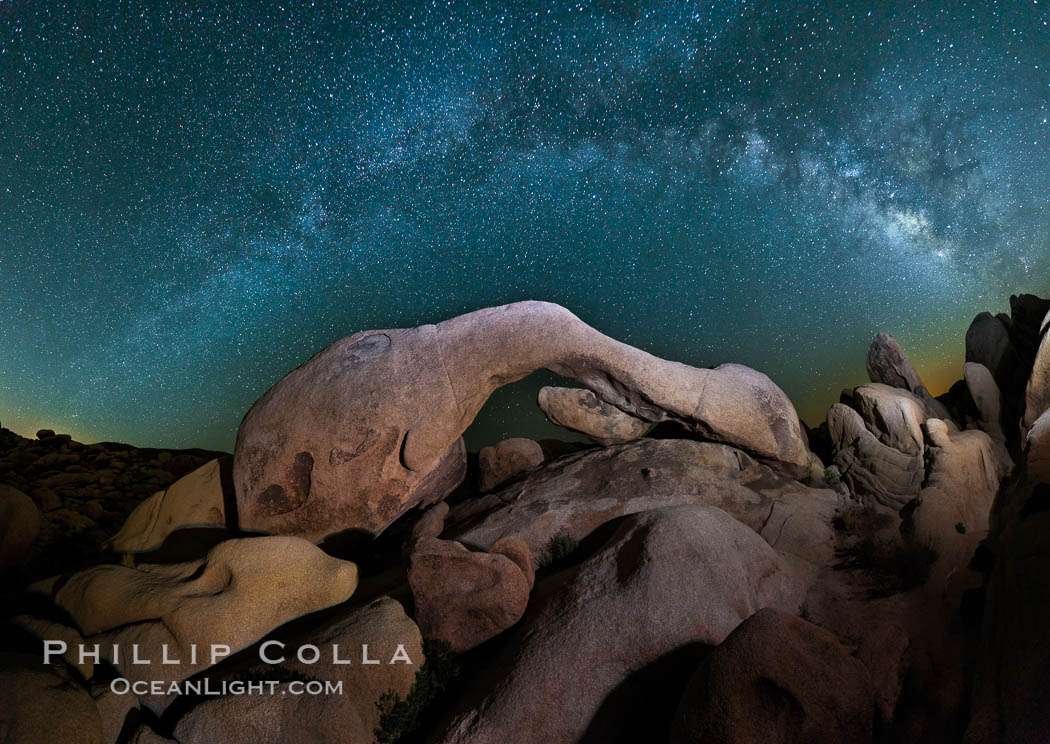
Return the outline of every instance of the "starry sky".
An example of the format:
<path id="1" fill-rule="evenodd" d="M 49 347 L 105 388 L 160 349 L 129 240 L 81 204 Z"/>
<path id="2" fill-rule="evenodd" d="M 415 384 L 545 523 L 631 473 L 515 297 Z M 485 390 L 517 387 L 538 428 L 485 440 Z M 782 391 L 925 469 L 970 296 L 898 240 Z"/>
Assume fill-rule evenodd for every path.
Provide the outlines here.
<path id="1" fill-rule="evenodd" d="M 432 323 L 480 307 L 529 298 L 560 302 L 601 331 L 662 356 L 705 367 L 733 360 L 764 370 L 787 391 L 808 423 L 816 424 L 842 388 L 865 382 L 864 350 L 879 329 L 898 336 L 935 393 L 961 377 L 964 331 L 977 311 L 1005 311 L 1010 292 L 1050 293 L 1050 13 L 1045 0 L 893 3 L 683 2 L 168 2 L 0 0 L 0 422 L 25 435 L 47 425 L 84 441 L 123 440 L 143 446 L 231 448 L 240 417 L 263 391 L 325 344 L 358 330 Z M 550 435 L 533 401 L 545 372 L 498 392 L 467 435 L 474 448 L 508 435 Z"/>

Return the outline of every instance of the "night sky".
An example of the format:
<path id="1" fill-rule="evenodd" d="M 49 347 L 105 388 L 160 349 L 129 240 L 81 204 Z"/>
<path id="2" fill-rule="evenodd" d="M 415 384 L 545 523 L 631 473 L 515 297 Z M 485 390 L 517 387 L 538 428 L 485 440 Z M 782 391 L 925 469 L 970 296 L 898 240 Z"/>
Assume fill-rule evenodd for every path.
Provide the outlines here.
<path id="1" fill-rule="evenodd" d="M 270 384 L 332 340 L 359 330 L 434 322 L 480 307 L 529 298 L 560 302 L 601 331 L 662 356 L 706 367 L 733 360 L 764 370 L 788 392 L 809 424 L 817 424 L 842 387 L 865 382 L 864 351 L 877 330 L 898 336 L 935 393 L 961 376 L 964 331 L 977 311 L 1005 311 L 1010 292 L 1050 293 L 1050 16 L 1046 2 L 838 3 L 836 8 L 780 2 L 418 3 L 96 3 L 0 0 L 0 422 L 25 435 L 45 425 L 82 439 L 230 449 L 242 414 Z M 506 436 L 550 433 L 534 403 L 536 378 L 497 393 L 469 435 L 473 448 Z"/>

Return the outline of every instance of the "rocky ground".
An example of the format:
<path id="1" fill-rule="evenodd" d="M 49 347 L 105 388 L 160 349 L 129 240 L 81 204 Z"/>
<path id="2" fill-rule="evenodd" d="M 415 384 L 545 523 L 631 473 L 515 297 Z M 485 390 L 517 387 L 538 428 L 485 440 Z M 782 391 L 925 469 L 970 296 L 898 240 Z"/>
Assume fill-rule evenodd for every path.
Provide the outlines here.
<path id="1" fill-rule="evenodd" d="M 1049 300 L 1013 296 L 1010 315 L 979 314 L 965 336 L 966 365 L 949 393 L 933 397 L 892 335 L 876 335 L 866 359 L 870 380 L 844 392 L 818 427 L 802 425 L 788 397 L 764 374 L 735 364 L 706 371 L 662 360 L 598 334 L 559 306 L 529 302 L 480 311 L 433 326 L 365 332 L 340 340 L 276 384 L 244 417 L 235 453 L 145 450 L 111 443 L 84 445 L 44 430 L 31 440 L 0 431 L 0 567 L 6 593 L 0 671 L 0 739 L 15 742 L 500 742 L 1050 742 L 1050 379 Z M 544 367 L 580 384 L 580 388 L 543 388 L 537 402 L 542 415 L 591 444 L 513 438 L 467 454 L 460 437 L 492 390 Z M 276 694 L 206 694 L 169 685 L 206 680 L 213 685 L 272 679 Z M 339 695 L 288 695 L 294 684 L 341 683 Z M 289 652 L 275 664 L 259 656 L 274 640 Z M 175 656 L 174 664 L 134 664 L 130 648 L 149 660 Z M 121 695 L 120 681 L 163 684 Z M 45 640 L 67 645 L 42 665 Z M 99 645 L 98 658 L 77 656 L 77 644 Z M 299 647 L 318 648 L 319 662 L 294 656 Z M 225 659 L 207 656 L 215 643 L 230 649 Z M 363 643 L 378 664 L 359 664 Z M 334 644 L 352 663 L 333 663 Z"/>

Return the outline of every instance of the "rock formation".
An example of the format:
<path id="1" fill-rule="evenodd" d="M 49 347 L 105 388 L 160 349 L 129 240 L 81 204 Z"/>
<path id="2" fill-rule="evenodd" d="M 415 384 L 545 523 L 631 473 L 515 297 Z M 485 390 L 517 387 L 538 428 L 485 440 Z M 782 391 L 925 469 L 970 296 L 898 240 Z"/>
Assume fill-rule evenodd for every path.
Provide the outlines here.
<path id="1" fill-rule="evenodd" d="M 583 539 L 601 525 L 616 517 L 666 506 L 701 504 L 719 507 L 754 530 L 768 536 L 779 550 L 819 564 L 829 560 L 832 552 L 830 522 L 839 500 L 833 491 L 806 487 L 797 481 L 785 478 L 738 450 L 708 442 L 642 439 L 632 443 L 566 456 L 503 489 L 457 505 L 449 514 L 444 533 L 472 547 L 486 550 L 503 537 L 521 538 L 538 562 L 554 538 Z M 794 515 L 788 524 L 783 524 L 786 514 Z"/>
<path id="2" fill-rule="evenodd" d="M 97 709 L 89 694 L 61 668 L 42 664 L 38 655 L 0 653 L 0 733 L 5 744 L 38 744 L 42 742 L 61 742 L 71 744 L 109 744 L 103 740 L 101 720 Z"/>
<path id="3" fill-rule="evenodd" d="M 225 508 L 219 460 L 212 460 L 174 483 L 163 491 L 159 491 L 138 505 L 128 518 L 121 529 L 110 541 L 110 546 L 115 550 L 123 552 L 140 552 L 152 550 L 161 546 L 167 536 L 177 529 L 202 526 L 226 528 Z"/>
<path id="4" fill-rule="evenodd" d="M 863 500 L 899 510 L 919 494 L 924 475 L 923 452 L 905 453 L 885 443 L 867 427 L 866 422 L 857 411 L 844 404 L 839 403 L 832 406 L 827 416 L 828 429 L 834 452 L 833 462 L 852 492 Z"/>
<path id="5" fill-rule="evenodd" d="M 783 392 L 765 375 L 737 364 L 702 370 L 655 357 L 602 335 L 559 306 L 546 303 L 524 302 L 478 311 L 430 327 L 360 332 L 336 342 L 281 380 L 252 407 L 239 427 L 234 471 L 240 527 L 319 540 L 335 532 L 358 529 L 377 534 L 410 507 L 439 500 L 463 479 L 465 458 L 460 437 L 493 390 L 543 367 L 584 384 L 605 402 L 644 421 L 675 420 L 707 438 L 729 443 L 799 476 L 808 469 L 808 454 L 795 410 Z"/>
<path id="6" fill-rule="evenodd" d="M 849 654 L 832 634 L 793 615 L 763 608 L 739 625 L 728 638 L 705 659 L 685 690 L 671 737 L 672 744 L 757 744 L 773 741 L 815 744 L 861 744 L 873 740 L 874 696 L 870 674 L 864 664 Z"/>
<path id="7" fill-rule="evenodd" d="M 869 348 L 867 356 L 867 371 L 872 382 L 879 383 L 911 392 L 920 398 L 925 406 L 928 417 L 945 419 L 950 417 L 943 404 L 933 398 L 926 388 L 910 360 L 896 339 L 889 334 L 880 332 L 874 338 Z"/>
<path id="8" fill-rule="evenodd" d="M 544 387 L 539 391 L 537 401 L 540 408 L 551 423 L 587 436 L 597 443 L 607 446 L 634 440 L 643 435 L 650 427 L 650 422 L 634 417 L 603 401 L 592 390 L 560 387 Z"/>
<path id="9" fill-rule="evenodd" d="M 554 304 L 521 302 L 414 329 L 366 332 L 338 341 L 277 384 L 245 416 L 234 462 L 200 451 L 140 450 L 110 443 L 83 445 L 46 429 L 30 440 L 0 431 L 0 546 L 14 593 L 0 650 L 0 740 L 158 743 L 419 740 L 452 744 L 647 741 L 700 742 L 798 741 L 1007 743 L 1050 740 L 1050 550 L 1050 396 L 1046 301 L 1025 294 L 1011 299 L 1011 315 L 979 315 L 967 332 L 967 362 L 950 392 L 934 400 L 897 342 L 880 333 L 868 352 L 871 382 L 847 389 L 819 428 L 803 432 L 792 405 L 766 376 L 736 364 L 701 370 L 656 358 L 603 336 Z M 542 367 L 577 381 L 582 388 L 543 388 L 538 401 L 549 418 L 599 444 L 508 438 L 467 459 L 461 435 L 493 389 Z M 115 694 L 108 684 L 114 674 L 133 682 L 212 679 L 213 684 L 276 678 L 276 695 Z M 7 652 L 38 648 L 39 638 L 66 642 L 46 663 Z M 311 681 L 343 684 L 339 695 L 297 695 L 289 685 Z M 336 645 L 346 664 L 296 658 L 300 646 L 328 656 Z M 90 546 L 74 559 L 50 562 L 66 541 Z M 100 661 L 75 653 L 80 643 L 100 646 Z M 218 545 L 187 542 L 190 536 L 213 531 Z M 285 657 L 271 665 L 259 657 L 263 646 Z M 378 665 L 355 663 L 365 644 Z M 62 575 L 33 583 L 50 564 Z M 324 541 L 343 532 L 367 540 Z M 239 538 L 253 530 L 290 534 Z"/>
<path id="10" fill-rule="evenodd" d="M 0 484 L 0 575 L 14 571 L 25 563 L 40 530 L 40 511 L 31 499 L 20 491 L 12 487 Z"/>
<path id="11" fill-rule="evenodd" d="M 1024 416 L 1022 420 L 1022 436 L 1026 435 L 1035 422 L 1046 410 L 1050 409 L 1050 336 L 1047 332 L 1050 321 L 1050 312 L 1039 326 L 1040 341 L 1031 372 L 1025 392 L 1025 403 Z"/>
<path id="12" fill-rule="evenodd" d="M 797 611 L 801 593 L 778 556 L 759 536 L 716 507 L 690 505 L 658 509 L 625 517 L 609 540 L 530 616 L 512 647 L 511 657 L 493 664 L 505 670 L 494 684 L 479 679 L 473 702 L 450 722 L 439 741 L 449 744 L 474 744 L 580 740 L 606 697 L 632 673 L 690 642 L 718 643 L 758 608 L 772 606 Z"/>
<path id="13" fill-rule="evenodd" d="M 357 587 L 357 566 L 328 556 L 306 540 L 289 537 L 258 537 L 223 542 L 211 550 L 204 560 L 174 565 L 150 564 L 135 568 L 108 564 L 83 571 L 64 579 L 51 579 L 33 586 L 32 590 L 50 597 L 72 619 L 88 644 L 100 644 L 103 655 L 129 680 L 182 680 L 220 660 L 209 651 L 219 644 L 233 652 L 246 647 L 272 629 L 293 618 L 345 601 Z M 150 696 L 143 699 L 159 709 L 168 703 L 167 696 Z M 150 659 L 150 665 L 138 665 L 131 650 L 137 644 L 140 659 Z M 164 658 L 179 663 L 164 664 Z"/>
<path id="14" fill-rule="evenodd" d="M 481 449 L 479 453 L 479 486 L 481 491 L 489 491 L 515 476 L 539 466 L 544 460 L 544 452 L 538 443 L 530 439 L 517 437 L 504 440 L 496 444 Z"/>
<path id="15" fill-rule="evenodd" d="M 459 542 L 425 537 L 416 544 L 410 558 L 408 581 L 413 595 L 416 619 L 425 638 L 447 642 L 457 652 L 467 651 L 511 627 L 521 618 L 528 602 L 531 585 L 526 571 L 531 572 L 531 557 L 523 544 L 517 554 L 527 561 L 525 570 L 513 559 L 495 550 L 491 552 L 470 551 Z"/>
<path id="16" fill-rule="evenodd" d="M 241 663 L 210 672 L 218 688 L 224 680 L 266 679 L 281 680 L 281 685 L 274 694 L 209 697 L 180 715 L 173 729 L 179 744 L 281 744 L 294 741 L 321 744 L 373 741 L 381 713 L 378 703 L 385 694 L 406 698 L 424 660 L 420 633 L 399 603 L 387 597 L 382 597 L 358 609 L 321 621 L 317 627 L 268 639 L 285 645 L 268 647 L 268 659 L 285 658 L 277 665 L 263 664 L 256 654 Z M 319 695 L 294 694 L 287 687 L 291 680 L 342 683 L 341 694 Z M 346 664 L 319 663 L 307 664 L 299 660 L 296 650 L 311 645 L 329 654 L 335 645 Z M 363 645 L 367 645 L 369 658 L 381 662 L 374 665 L 361 665 Z M 412 663 L 388 663 L 391 659 L 402 655 Z"/>

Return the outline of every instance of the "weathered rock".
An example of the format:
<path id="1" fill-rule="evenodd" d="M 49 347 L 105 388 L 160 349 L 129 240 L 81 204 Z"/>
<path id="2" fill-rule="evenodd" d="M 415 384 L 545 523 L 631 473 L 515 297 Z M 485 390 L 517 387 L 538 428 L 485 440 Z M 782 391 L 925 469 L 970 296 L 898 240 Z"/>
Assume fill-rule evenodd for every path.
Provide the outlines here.
<path id="1" fill-rule="evenodd" d="M 52 579 L 33 586 L 34 591 L 50 594 L 58 606 L 69 614 L 89 644 L 101 644 L 102 657 L 112 662 L 128 680 L 181 680 L 220 660 L 211 658 L 210 651 L 215 645 L 226 645 L 232 653 L 253 643 L 265 633 L 291 619 L 345 601 L 357 587 L 357 569 L 355 564 L 332 558 L 307 541 L 289 537 L 262 537 L 226 541 L 214 547 L 203 560 L 173 565 L 147 564 L 135 569 L 116 565 L 98 566 L 73 575 L 63 583 Z M 163 696 L 148 696 L 142 700 L 161 710 L 169 700 Z M 151 665 L 132 664 L 131 646 L 139 646 L 139 658 L 153 660 Z M 161 664 L 166 643 L 168 660 L 179 660 L 177 664 Z M 199 648 L 193 663 L 191 649 L 194 643 Z M 114 658 L 113 645 L 119 646 L 119 658 Z"/>
<path id="2" fill-rule="evenodd" d="M 92 499 L 84 503 L 84 504 L 81 508 L 82 513 L 91 520 L 96 521 L 104 515 L 104 508 L 98 499 Z"/>
<path id="3" fill-rule="evenodd" d="M 20 615 L 11 619 L 14 625 L 23 629 L 39 639 L 61 641 L 65 643 L 67 648 L 62 657 L 70 666 L 78 671 L 83 679 L 88 680 L 94 675 L 94 661 L 91 655 L 79 655 L 79 648 L 84 643 L 84 639 L 77 629 L 46 618 L 35 617 L 28 615 Z"/>
<path id="4" fill-rule="evenodd" d="M 1007 440 L 1002 424 L 1003 410 L 1003 400 L 998 384 L 989 369 L 979 363 L 967 362 L 964 366 L 964 378 L 980 417 L 980 427 L 995 442 L 1001 447 L 1001 456 L 1008 459 Z"/>
<path id="5" fill-rule="evenodd" d="M 180 744 L 172 740 L 160 735 L 145 725 L 141 725 L 133 734 L 128 744 Z"/>
<path id="6" fill-rule="evenodd" d="M 1050 482 L 1050 410 L 1039 417 L 1028 432 L 1025 446 L 1026 458 L 1026 469 L 1029 480 L 1033 482 Z"/>
<path id="7" fill-rule="evenodd" d="M 1001 451 L 983 431 L 975 430 L 951 433 L 942 421 L 932 419 L 926 423 L 930 442 L 928 455 L 930 463 L 926 484 L 921 491 L 918 503 L 911 516 L 916 539 L 930 544 L 937 554 L 927 585 L 932 592 L 939 593 L 950 606 L 956 606 L 964 590 L 979 586 L 982 582 L 980 575 L 967 569 L 977 546 L 987 535 L 990 511 L 1001 481 L 1009 472 L 1011 463 L 1003 460 Z"/>
<path id="8" fill-rule="evenodd" d="M 772 609 L 762 609 L 745 621 L 702 662 L 684 694 L 670 739 L 673 744 L 755 744 L 774 741 L 839 744 L 846 742 L 857 744 L 871 741 L 874 709 L 872 685 L 868 671 L 861 662 L 849 655 L 832 634 L 795 616 Z"/>
<path id="9" fill-rule="evenodd" d="M 489 553 L 504 555 L 511 559 L 521 570 L 526 579 L 530 591 L 535 582 L 535 569 L 531 549 L 523 540 L 515 537 L 505 537 L 496 541 L 490 548 Z"/>
<path id="10" fill-rule="evenodd" d="M 647 439 L 566 456 L 497 491 L 454 506 L 445 525 L 445 534 L 475 548 L 489 549 L 504 536 L 521 538 L 537 562 L 556 536 L 581 540 L 601 525 L 616 517 L 659 507 L 686 504 L 705 504 L 719 507 L 764 536 L 780 551 L 820 565 L 832 557 L 834 539 L 829 524 L 839 500 L 831 490 L 808 488 L 797 481 L 784 478 L 742 452 L 720 444 L 683 440 L 657 440 Z"/>
<path id="11" fill-rule="evenodd" d="M 448 642 L 456 652 L 466 651 L 503 632 L 519 620 L 527 607 L 531 585 L 523 569 L 508 556 L 497 553 L 473 552 L 457 542 L 432 538 L 425 538 L 417 542 L 411 555 L 408 577 L 415 605 L 415 617 L 424 638 Z"/>
<path id="12" fill-rule="evenodd" d="M 544 457 L 542 449 L 538 443 L 533 440 L 525 438 L 509 438 L 494 445 L 483 448 L 479 453 L 480 488 L 482 492 L 491 490 L 514 476 L 532 469 L 542 464 Z"/>
<path id="13" fill-rule="evenodd" d="M 143 552 L 159 548 L 170 533 L 181 528 L 201 526 L 226 527 L 220 461 L 213 460 L 179 479 L 165 490 L 156 493 L 138 505 L 131 513 L 121 529 L 109 542 L 112 549 L 122 552 Z"/>
<path id="14" fill-rule="evenodd" d="M 410 541 L 411 545 L 425 538 L 438 538 L 443 532 L 445 521 L 449 511 L 449 506 L 446 501 L 441 501 L 428 508 L 413 526 Z"/>
<path id="15" fill-rule="evenodd" d="M 906 454 L 882 442 L 868 429 L 859 413 L 840 403 L 832 406 L 828 413 L 827 421 L 834 452 L 833 464 L 839 469 L 842 479 L 861 500 L 875 503 L 898 510 L 917 496 L 921 488 L 924 476 L 923 453 Z"/>
<path id="16" fill-rule="evenodd" d="M 113 690 L 109 683 L 95 683 L 90 686 L 90 693 L 100 717 L 102 733 L 102 741 L 108 744 L 114 744 L 120 741 L 120 735 L 128 715 L 132 710 L 138 708 L 138 701 L 134 695 L 126 694 L 119 694 Z"/>
<path id="17" fill-rule="evenodd" d="M 55 431 L 50 429 L 41 429 L 36 432 L 37 439 L 42 440 L 47 439 L 54 438 L 56 435 Z"/>
<path id="18" fill-rule="evenodd" d="M 12 487 L 0 483 L 0 576 L 15 570 L 24 564 L 40 531 L 41 517 L 39 509 L 27 495 Z"/>
<path id="19" fill-rule="evenodd" d="M 65 744 L 103 744 L 101 721 L 94 702 L 87 692 L 58 668 L 42 664 L 39 657 L 25 654 L 0 653 L 0 735 L 4 744 L 40 744 L 44 742 L 61 742 Z"/>
<path id="20" fill-rule="evenodd" d="M 871 381 L 906 390 L 918 396 L 925 406 L 928 418 L 950 419 L 947 409 L 929 393 L 911 362 L 896 339 L 887 333 L 881 332 L 874 337 L 867 354 L 867 370 Z"/>
<path id="21" fill-rule="evenodd" d="M 285 744 L 292 741 L 325 744 L 372 742 L 380 719 L 379 699 L 388 692 L 405 699 L 424 660 L 420 633 L 398 602 L 388 597 L 381 597 L 360 608 L 324 621 L 321 625 L 270 638 L 286 645 L 266 647 L 268 659 L 286 658 L 276 666 L 261 663 L 257 654 L 240 665 L 213 670 L 214 683 L 260 679 L 282 680 L 273 694 L 228 696 L 207 699 L 184 713 L 173 726 L 179 744 Z M 292 694 L 287 687 L 292 680 L 311 680 L 342 685 L 341 694 L 314 695 Z M 308 644 L 321 649 L 324 655 L 319 663 L 305 664 L 298 660 L 296 650 Z M 350 663 L 329 664 L 332 645 L 338 646 L 340 659 Z M 362 665 L 362 646 L 366 644 L 368 657 L 380 664 Z M 389 663 L 394 658 L 407 658 L 411 663 Z"/>
<path id="22" fill-rule="evenodd" d="M 917 455 L 922 453 L 925 447 L 922 426 L 926 419 L 923 401 L 916 395 L 904 390 L 877 383 L 858 386 L 853 392 L 853 404 L 869 429 L 882 442 L 907 455 Z"/>
<path id="23" fill-rule="evenodd" d="M 702 370 L 660 359 L 602 335 L 559 306 L 540 302 L 525 302 L 473 312 L 433 326 L 358 333 L 332 344 L 275 385 L 248 412 L 239 430 L 233 470 L 241 527 L 319 539 L 339 530 L 359 529 L 377 533 L 414 504 L 436 502 L 464 477 L 464 456 L 460 436 L 494 389 L 544 367 L 589 387 L 604 401 L 645 421 L 678 420 L 705 437 L 733 444 L 795 475 L 803 475 L 809 463 L 795 410 L 784 393 L 763 374 L 737 364 Z"/>
<path id="24" fill-rule="evenodd" d="M 644 435 L 651 426 L 651 422 L 637 418 L 603 401 L 591 390 L 577 388 L 545 387 L 539 391 L 537 401 L 540 408 L 551 423 L 587 436 L 596 442 L 605 446 L 631 441 Z"/>
<path id="25" fill-rule="evenodd" d="M 1042 330 L 1042 324 L 1050 310 L 1050 299 L 1043 299 L 1031 294 L 1022 294 L 1010 297 L 1010 320 L 1009 329 L 1012 343 L 1023 360 L 1027 360 L 1029 365 L 1034 358 L 1043 335 Z"/>
<path id="26" fill-rule="evenodd" d="M 1050 334 L 1046 333 L 1050 322 L 1049 312 L 1040 325 L 1039 332 L 1041 338 L 1025 392 L 1025 409 L 1022 424 L 1022 435 L 1026 436 L 1028 431 L 1042 414 L 1050 408 Z"/>
<path id="27" fill-rule="evenodd" d="M 1050 741 L 1050 619 L 1050 497 L 1050 484 L 1033 479 L 1012 482 L 996 500 L 995 527 L 988 538 L 989 550 L 996 557 L 987 582 L 985 608 L 971 703 L 971 716 L 964 740 L 967 744 L 1006 744 Z"/>
<path id="28" fill-rule="evenodd" d="M 473 694 L 437 740 L 449 744 L 510 744 L 541 741 L 560 742 L 580 741 L 610 693 L 632 674 L 690 643 L 720 643 L 738 623 L 764 605 L 798 609 L 801 591 L 790 578 L 788 569 L 766 542 L 720 509 L 703 506 L 678 506 L 624 517 L 607 543 L 541 599 L 493 667 L 501 670 L 498 680 L 479 679 Z"/>
<path id="29" fill-rule="evenodd" d="M 987 368 L 997 380 L 1001 380 L 1003 374 L 1011 374 L 1007 367 L 1016 365 L 1015 353 L 1012 348 L 1008 329 L 1001 319 L 985 311 L 976 316 L 967 330 L 965 338 L 965 358 L 967 363 L 978 363 Z"/>
<path id="30" fill-rule="evenodd" d="M 884 722 L 892 722 L 897 704 L 900 698 L 907 667 L 906 656 L 910 646 L 910 640 L 906 630 L 898 622 L 890 622 L 876 627 L 862 639 L 855 656 L 867 667 L 871 677 L 876 705 Z"/>

